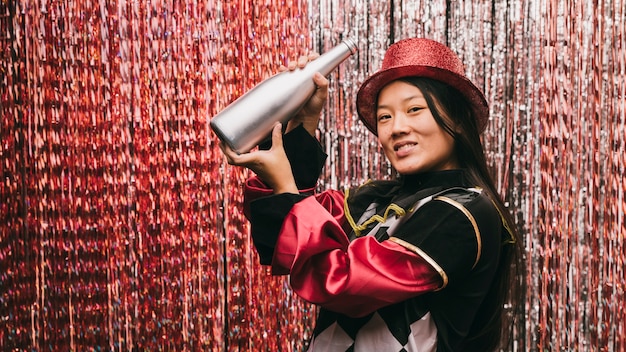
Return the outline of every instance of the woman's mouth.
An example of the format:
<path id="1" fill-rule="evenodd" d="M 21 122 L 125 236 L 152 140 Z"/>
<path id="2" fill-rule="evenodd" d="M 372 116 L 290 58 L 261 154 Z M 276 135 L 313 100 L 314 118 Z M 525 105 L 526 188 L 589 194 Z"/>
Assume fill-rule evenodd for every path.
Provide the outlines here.
<path id="1" fill-rule="evenodd" d="M 394 146 L 394 151 L 396 152 L 397 156 L 404 156 L 411 152 L 411 150 L 418 144 L 414 143 L 403 143 Z"/>

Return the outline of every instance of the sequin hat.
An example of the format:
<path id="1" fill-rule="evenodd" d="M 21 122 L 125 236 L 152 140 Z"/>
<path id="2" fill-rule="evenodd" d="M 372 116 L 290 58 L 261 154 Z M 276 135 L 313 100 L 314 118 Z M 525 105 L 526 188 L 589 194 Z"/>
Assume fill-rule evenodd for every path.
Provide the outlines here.
<path id="1" fill-rule="evenodd" d="M 356 105 L 359 117 L 369 130 L 377 136 L 377 124 L 376 115 L 378 94 L 383 87 L 395 80 L 405 77 L 424 77 L 443 82 L 455 88 L 467 99 L 471 106 L 477 123 L 478 133 L 483 132 L 486 127 L 489 115 L 489 108 L 483 93 L 465 76 L 463 64 L 456 54 L 448 47 L 438 42 L 423 38 L 412 38 L 399 41 L 388 48 L 383 60 L 381 69 L 364 81 L 357 94 Z"/>

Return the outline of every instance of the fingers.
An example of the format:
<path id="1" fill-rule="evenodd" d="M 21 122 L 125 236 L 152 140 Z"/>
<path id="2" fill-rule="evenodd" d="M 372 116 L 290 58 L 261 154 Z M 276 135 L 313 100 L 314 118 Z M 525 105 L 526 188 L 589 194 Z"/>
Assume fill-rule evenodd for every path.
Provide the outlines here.
<path id="1" fill-rule="evenodd" d="M 299 68 L 303 68 L 310 62 L 318 58 L 320 54 L 316 53 L 309 53 L 308 55 L 304 55 L 298 58 L 297 63 L 297 67 Z"/>
<path id="2" fill-rule="evenodd" d="M 308 56 L 309 60 L 307 61 L 312 61 L 316 59 L 320 56 L 320 54 L 316 52 L 311 52 L 313 53 L 309 53 Z"/>
<path id="3" fill-rule="evenodd" d="M 318 90 L 322 90 L 319 93 L 326 95 L 328 91 L 329 81 L 329 80 L 320 73 L 316 72 L 313 77 L 313 80 Z"/>
<path id="4" fill-rule="evenodd" d="M 220 141 L 219 146 L 219 147 L 226 158 L 228 163 L 232 165 L 234 161 L 234 156 L 235 158 L 237 154 L 227 145 L 222 141 Z"/>
<path id="5" fill-rule="evenodd" d="M 219 146 L 227 160 L 228 164 L 232 165 L 249 167 L 253 164 L 258 162 L 261 155 L 266 152 L 258 150 L 253 150 L 249 152 L 239 154 L 223 142 L 219 142 Z M 277 123 L 273 128 L 272 133 L 272 146 L 270 151 L 274 151 L 278 148 L 283 148 L 282 133 L 282 127 L 281 123 Z"/>
<path id="6" fill-rule="evenodd" d="M 277 123 L 274 127 L 272 131 L 272 145 L 271 150 L 275 150 L 277 148 L 283 148 L 282 124 L 281 123 Z"/>
<path id="7" fill-rule="evenodd" d="M 306 64 L 310 61 L 308 57 L 309 56 L 302 56 L 298 58 L 297 63 L 298 68 L 302 68 L 306 66 Z"/>
<path id="8" fill-rule="evenodd" d="M 308 63 L 308 62 L 312 61 L 316 59 L 320 56 L 319 53 L 309 53 L 309 54 L 301 56 L 296 60 L 294 61 L 290 61 L 287 66 L 287 67 L 281 65 L 281 67 L 287 69 L 291 71 L 295 70 L 297 68 L 304 68 Z"/>

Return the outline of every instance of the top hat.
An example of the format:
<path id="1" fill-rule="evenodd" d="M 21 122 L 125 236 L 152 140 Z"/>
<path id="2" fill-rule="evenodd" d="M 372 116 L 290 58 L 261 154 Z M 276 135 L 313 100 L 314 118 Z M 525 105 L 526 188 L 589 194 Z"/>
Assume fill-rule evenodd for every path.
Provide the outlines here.
<path id="1" fill-rule="evenodd" d="M 356 104 L 359 117 L 369 130 L 377 136 L 377 120 L 376 115 L 378 95 L 381 89 L 393 81 L 405 77 L 423 77 L 439 81 L 451 86 L 460 92 L 470 104 L 477 124 L 478 132 L 481 133 L 486 127 L 489 115 L 489 108 L 483 93 L 465 76 L 462 62 L 450 48 L 438 42 L 423 38 L 412 38 L 402 40 L 390 46 L 384 57 L 381 69 L 364 81 L 357 94 Z"/>

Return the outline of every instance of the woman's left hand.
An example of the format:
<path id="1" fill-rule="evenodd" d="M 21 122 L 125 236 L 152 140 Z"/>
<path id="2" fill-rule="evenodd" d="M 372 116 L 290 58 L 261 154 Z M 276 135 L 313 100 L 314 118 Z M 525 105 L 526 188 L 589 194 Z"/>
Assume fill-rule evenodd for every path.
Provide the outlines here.
<path id="1" fill-rule="evenodd" d="M 222 142 L 220 143 L 220 147 L 226 158 L 229 164 L 239 166 L 245 167 L 256 173 L 259 178 L 273 190 L 275 194 L 286 193 L 298 193 L 298 191 L 290 165 L 283 146 L 281 124 L 277 123 L 272 130 L 272 147 L 268 150 L 254 150 L 247 153 L 238 154 Z"/>
<path id="2" fill-rule="evenodd" d="M 317 71 L 312 78 L 316 88 L 315 92 L 304 105 L 289 121 L 286 127 L 286 132 L 290 131 L 294 128 L 301 124 L 313 136 L 315 137 L 322 110 L 324 107 L 328 98 L 329 80 Z M 283 66 L 279 67 L 280 72 L 288 70 L 291 71 L 304 68 L 310 62 L 320 57 L 318 53 L 311 53 L 307 55 L 299 57 L 297 60 L 289 62 L 287 67 Z"/>

